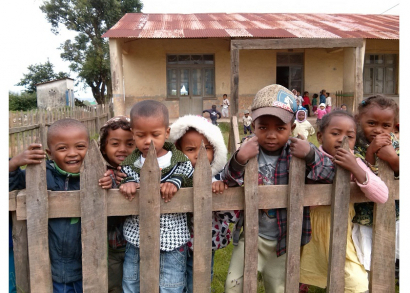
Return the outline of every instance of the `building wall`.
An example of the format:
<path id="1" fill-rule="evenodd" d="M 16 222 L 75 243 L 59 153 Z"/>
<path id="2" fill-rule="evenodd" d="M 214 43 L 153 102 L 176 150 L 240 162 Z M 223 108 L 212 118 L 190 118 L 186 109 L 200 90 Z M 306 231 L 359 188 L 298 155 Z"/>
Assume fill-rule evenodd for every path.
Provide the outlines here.
<path id="1" fill-rule="evenodd" d="M 66 90 L 74 90 L 74 84 L 73 80 L 69 79 L 62 80 L 58 80 L 38 85 L 37 88 L 37 108 L 49 109 L 66 106 Z"/>

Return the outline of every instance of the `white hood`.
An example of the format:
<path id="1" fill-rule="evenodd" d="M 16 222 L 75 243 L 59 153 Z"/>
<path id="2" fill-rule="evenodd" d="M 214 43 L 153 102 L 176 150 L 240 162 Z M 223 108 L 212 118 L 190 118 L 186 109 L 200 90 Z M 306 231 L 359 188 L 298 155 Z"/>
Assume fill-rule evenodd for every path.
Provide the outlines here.
<path id="1" fill-rule="evenodd" d="M 207 119 L 201 116 L 190 115 L 186 115 L 177 119 L 171 126 L 170 125 L 171 129 L 169 139 L 170 142 L 174 143 L 182 137 L 186 133 L 189 128 L 193 128 L 205 136 L 214 148 L 214 158 L 211 164 L 212 176 L 214 176 L 220 172 L 224 167 L 227 161 L 227 148 L 224 142 L 223 136 L 220 129 L 216 126 L 207 121 Z"/>

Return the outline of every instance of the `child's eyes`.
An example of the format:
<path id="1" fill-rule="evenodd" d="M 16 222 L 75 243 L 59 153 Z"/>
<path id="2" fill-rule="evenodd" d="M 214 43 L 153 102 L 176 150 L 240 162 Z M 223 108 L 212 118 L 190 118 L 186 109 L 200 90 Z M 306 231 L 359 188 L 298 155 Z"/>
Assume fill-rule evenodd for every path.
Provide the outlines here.
<path id="1" fill-rule="evenodd" d="M 266 127 L 262 126 L 258 128 L 261 130 L 266 130 Z"/>
<path id="2" fill-rule="evenodd" d="M 130 147 L 134 146 L 134 144 L 132 141 L 132 143 L 128 143 L 128 146 L 132 146 Z"/>
<path id="3" fill-rule="evenodd" d="M 286 129 L 285 127 L 278 127 L 278 130 L 282 131 Z"/>
<path id="4" fill-rule="evenodd" d="M 78 145 L 77 148 L 81 149 L 85 148 L 85 145 Z"/>
<path id="5" fill-rule="evenodd" d="M 62 150 L 66 149 L 66 147 L 58 147 L 57 150 Z"/>
<path id="6" fill-rule="evenodd" d="M 340 134 L 336 132 L 332 132 L 334 133 L 330 133 L 334 136 L 336 136 Z"/>

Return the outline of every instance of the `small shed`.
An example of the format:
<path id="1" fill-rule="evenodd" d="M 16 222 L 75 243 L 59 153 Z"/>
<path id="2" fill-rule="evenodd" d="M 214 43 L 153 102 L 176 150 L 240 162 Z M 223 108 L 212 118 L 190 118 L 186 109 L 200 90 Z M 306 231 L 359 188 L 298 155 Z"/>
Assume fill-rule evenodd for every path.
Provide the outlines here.
<path id="1" fill-rule="evenodd" d="M 74 79 L 70 78 L 64 78 L 36 84 L 37 92 L 37 107 L 44 109 L 49 109 L 67 106 L 72 107 L 74 106 Z"/>

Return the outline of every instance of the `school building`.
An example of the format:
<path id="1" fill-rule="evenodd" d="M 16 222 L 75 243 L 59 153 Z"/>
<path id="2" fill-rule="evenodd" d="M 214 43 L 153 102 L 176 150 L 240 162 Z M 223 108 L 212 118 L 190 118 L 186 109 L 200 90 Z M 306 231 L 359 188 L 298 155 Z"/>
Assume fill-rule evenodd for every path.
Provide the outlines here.
<path id="1" fill-rule="evenodd" d="M 244 13 L 158 14 L 128 13 L 102 36 L 109 38 L 114 115 L 128 114 L 133 104 L 143 99 L 153 99 L 163 102 L 170 111 L 170 119 L 189 114 L 201 114 L 203 109 L 209 109 L 213 103 L 220 109 L 223 94 L 227 93 L 231 103 L 231 114 L 242 113 L 251 106 L 252 100 L 257 91 L 267 85 L 276 83 L 301 92 L 308 91 L 310 97 L 324 89 L 333 97 L 333 105 L 345 103 L 351 111 L 365 97 L 379 93 L 399 100 L 399 16 L 394 15 L 262 13 Z M 336 91 L 344 93 L 336 98 Z"/>

